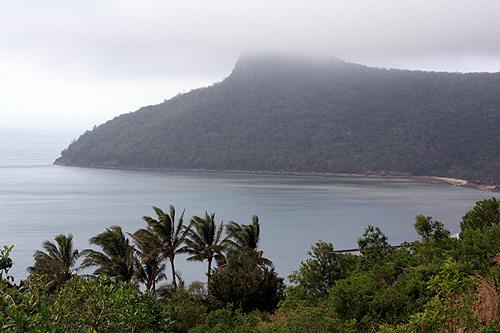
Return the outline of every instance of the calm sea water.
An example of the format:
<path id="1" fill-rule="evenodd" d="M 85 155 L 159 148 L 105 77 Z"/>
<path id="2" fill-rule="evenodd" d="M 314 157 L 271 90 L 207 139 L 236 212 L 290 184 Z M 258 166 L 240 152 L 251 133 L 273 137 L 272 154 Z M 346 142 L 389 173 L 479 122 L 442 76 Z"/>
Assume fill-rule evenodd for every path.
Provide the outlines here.
<path id="1" fill-rule="evenodd" d="M 491 197 L 491 193 L 440 184 L 425 184 L 399 180 L 281 176 L 216 173 L 154 172 L 89 169 L 51 165 L 58 155 L 79 133 L 74 131 L 20 130 L 1 130 L 0 135 L 0 245 L 14 245 L 13 254 L 14 266 L 10 271 L 17 281 L 27 277 L 26 268 L 33 264 L 33 255 L 45 240 L 53 240 L 56 235 L 73 233 L 77 249 L 89 248 L 88 239 L 104 231 L 107 226 L 118 225 L 130 234 L 146 225 L 141 219 L 142 215 L 154 216 L 153 205 L 167 210 L 172 203 L 179 213 L 186 208 L 186 217 L 215 212 L 218 221 L 233 221 L 245 224 L 251 222 L 252 215 L 258 215 L 261 223 L 261 248 L 266 256 L 274 262 L 279 275 L 285 277 L 298 268 L 312 244 L 320 240 L 333 243 L 336 249 L 355 248 L 367 225 L 379 226 L 393 244 L 418 239 L 412 225 L 417 214 L 432 216 L 443 223 L 453 233 L 458 233 L 461 217 L 476 201 Z M 186 281 L 205 280 L 205 263 L 190 263 L 180 257 L 176 266 Z"/>

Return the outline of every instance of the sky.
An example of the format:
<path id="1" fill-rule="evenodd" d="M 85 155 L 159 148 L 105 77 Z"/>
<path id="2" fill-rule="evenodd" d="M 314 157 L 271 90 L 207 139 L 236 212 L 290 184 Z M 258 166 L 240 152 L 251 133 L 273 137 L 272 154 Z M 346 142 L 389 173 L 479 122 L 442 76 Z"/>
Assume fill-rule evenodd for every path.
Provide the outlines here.
<path id="1" fill-rule="evenodd" d="M 98 0 L 54 0 L 48 1 L 0 0 L 0 128 L 73 128 L 84 131 L 122 114 L 134 111 L 143 106 L 158 104 L 178 94 L 219 82 L 229 76 L 239 55 L 253 53 L 275 53 L 314 57 L 336 57 L 346 61 L 375 67 L 454 72 L 500 72 L 500 1 L 473 1 L 337 0 L 282 1 L 272 0 L 199 0 L 116 1 Z"/>

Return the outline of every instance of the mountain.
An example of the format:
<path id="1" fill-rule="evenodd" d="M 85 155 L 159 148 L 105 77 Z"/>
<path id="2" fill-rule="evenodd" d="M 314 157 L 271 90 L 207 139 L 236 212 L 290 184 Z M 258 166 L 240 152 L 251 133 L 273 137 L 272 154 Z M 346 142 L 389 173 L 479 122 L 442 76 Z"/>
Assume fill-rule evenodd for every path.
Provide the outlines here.
<path id="1" fill-rule="evenodd" d="M 260 57 L 244 56 L 239 59 L 229 77 L 209 87 L 194 90 L 157 105 L 144 107 L 135 112 L 124 114 L 86 132 L 64 150 L 55 163 L 65 165 L 110 168 L 219 170 L 259 172 L 340 173 L 386 175 L 440 176 L 464 179 L 481 184 L 500 184 L 500 73 L 445 73 L 373 68 L 334 59 L 321 61 L 277 56 Z"/>

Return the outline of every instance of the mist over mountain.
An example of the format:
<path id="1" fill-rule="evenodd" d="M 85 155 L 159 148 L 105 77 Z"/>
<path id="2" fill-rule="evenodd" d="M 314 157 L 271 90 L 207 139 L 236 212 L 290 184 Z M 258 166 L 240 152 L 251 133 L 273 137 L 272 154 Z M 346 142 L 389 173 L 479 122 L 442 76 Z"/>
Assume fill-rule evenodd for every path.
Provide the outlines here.
<path id="1" fill-rule="evenodd" d="M 500 73 L 444 73 L 372 68 L 335 59 L 319 60 L 273 56 L 241 56 L 229 77 L 211 86 L 179 95 L 158 105 L 143 107 L 137 111 L 119 116 L 85 133 L 65 149 L 55 163 L 65 165 L 111 168 L 215 170 L 260 172 L 339 173 L 390 175 L 437 176 L 459 178 L 482 184 L 500 184 Z"/>

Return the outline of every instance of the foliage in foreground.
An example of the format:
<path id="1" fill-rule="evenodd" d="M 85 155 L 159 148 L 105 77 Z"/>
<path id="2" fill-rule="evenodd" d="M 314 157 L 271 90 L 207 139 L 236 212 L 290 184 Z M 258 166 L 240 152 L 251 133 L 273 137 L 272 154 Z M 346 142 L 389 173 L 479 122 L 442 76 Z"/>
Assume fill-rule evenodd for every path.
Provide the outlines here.
<path id="1" fill-rule="evenodd" d="M 263 311 L 273 311 L 284 296 L 285 285 L 282 278 L 278 277 L 277 273 L 272 269 L 257 265 L 251 257 L 246 257 L 234 262 L 230 262 L 225 266 L 219 269 L 213 276 L 209 284 L 209 294 L 211 301 L 215 303 L 218 307 L 222 307 L 230 303 L 234 304 L 239 308 L 246 312 L 257 309 Z"/>
<path id="2" fill-rule="evenodd" d="M 113 283 L 110 279 L 88 280 L 73 276 L 63 287 L 53 294 L 47 294 L 43 288 L 45 282 L 41 279 L 29 279 L 22 288 L 7 288 L 2 290 L 3 298 L 0 306 L 2 310 L 0 320 L 3 330 L 7 332 L 25 332 L 32 331 L 55 332 L 73 331 L 86 332 L 115 332 L 119 331 L 142 332 L 161 331 L 168 330 L 171 325 L 171 321 L 165 310 L 157 301 L 157 297 L 148 292 L 144 293 L 137 290 L 124 283 Z"/>
<path id="3" fill-rule="evenodd" d="M 418 215 L 414 226 L 421 239 L 398 247 L 390 247 L 386 236 L 376 227 L 369 226 L 358 242 L 362 257 L 335 252 L 332 244 L 320 241 L 313 246 L 306 261 L 290 277 L 292 284 L 283 294 L 284 283 L 264 261 L 258 251 L 249 251 L 248 247 L 238 255 L 231 254 L 214 270 L 207 291 L 196 284 L 187 289 L 181 280 L 160 298 L 150 291 L 141 292 L 131 284 L 102 276 L 92 280 L 74 275 L 54 291 L 46 288 L 50 275 L 34 275 L 21 286 L 14 286 L 8 272 L 11 262 L 8 258 L 11 248 L 6 247 L 1 252 L 0 265 L 0 324 L 6 332 L 37 331 L 59 332 L 66 331 L 103 332 L 112 331 L 233 332 L 477 332 L 490 333 L 500 331 L 500 200 L 494 198 L 478 202 L 462 219 L 460 239 L 451 238 L 441 223 L 423 215 Z M 251 226 L 239 228 L 233 225 L 232 232 L 250 231 Z"/>

